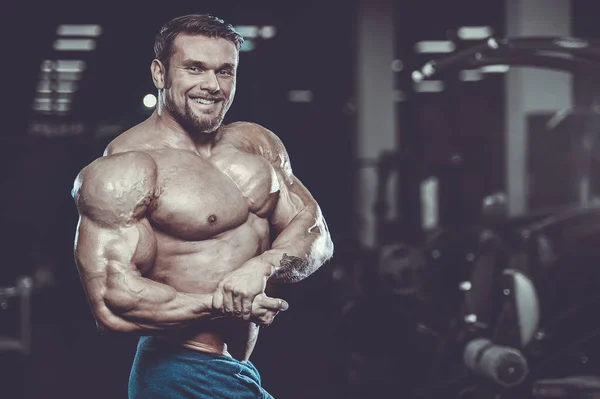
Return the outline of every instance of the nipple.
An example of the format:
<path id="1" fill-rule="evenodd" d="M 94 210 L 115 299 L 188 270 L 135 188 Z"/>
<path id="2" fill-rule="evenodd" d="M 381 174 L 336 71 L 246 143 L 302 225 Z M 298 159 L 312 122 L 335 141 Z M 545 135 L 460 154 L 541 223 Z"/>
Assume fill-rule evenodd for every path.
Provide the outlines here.
<path id="1" fill-rule="evenodd" d="M 214 224 L 217 220 L 217 219 L 216 215 L 212 214 L 208 217 L 208 221 L 210 224 Z"/>

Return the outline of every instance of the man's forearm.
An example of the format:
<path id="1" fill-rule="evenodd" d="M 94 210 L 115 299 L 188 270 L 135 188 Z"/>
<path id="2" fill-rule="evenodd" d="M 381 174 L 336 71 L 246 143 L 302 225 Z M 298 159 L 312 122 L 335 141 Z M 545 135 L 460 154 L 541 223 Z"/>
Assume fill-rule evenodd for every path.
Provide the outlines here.
<path id="1" fill-rule="evenodd" d="M 282 230 L 273 243 L 271 249 L 258 256 L 271 266 L 270 280 L 275 282 L 290 283 L 299 281 L 307 277 L 315 271 L 333 255 L 333 244 L 323 218 L 314 216 L 315 212 L 306 211 L 300 213 Z"/>
<path id="2" fill-rule="evenodd" d="M 212 306 L 212 294 L 193 294 L 177 292 L 174 288 L 142 277 L 121 275 L 108 277 L 109 282 L 106 293 L 96 312 L 98 321 L 108 330 L 139 332 L 148 332 L 166 330 L 192 325 L 202 319 L 219 316 Z"/>

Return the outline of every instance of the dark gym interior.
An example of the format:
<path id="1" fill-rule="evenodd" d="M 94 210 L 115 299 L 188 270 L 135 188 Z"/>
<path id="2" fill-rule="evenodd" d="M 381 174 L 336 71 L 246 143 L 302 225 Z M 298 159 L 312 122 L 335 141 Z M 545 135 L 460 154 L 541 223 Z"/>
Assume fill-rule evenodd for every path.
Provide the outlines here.
<path id="1" fill-rule="evenodd" d="M 3 5 L 0 20 L 4 102 L 0 135 L 0 219 L 2 226 L 0 281 L 0 399 L 127 398 L 127 383 L 137 341 L 136 335 L 99 332 L 89 308 L 72 254 L 78 215 L 71 193 L 78 172 L 98 157 L 115 137 L 152 114 L 156 92 L 150 75 L 154 38 L 161 24 L 181 14 L 210 13 L 232 24 L 246 39 L 240 52 L 236 99 L 224 122 L 247 121 L 263 125 L 279 136 L 288 150 L 295 175 L 309 188 L 325 215 L 335 247 L 334 257 L 304 281 L 284 286 L 280 293 L 291 305 L 261 335 L 252 357 L 266 389 L 277 399 L 465 399 L 600 398 L 600 294 L 600 85 L 600 29 L 594 0 L 403 1 L 399 0 L 211 1 L 150 3 L 100 2 L 89 4 L 53 1 Z M 60 48 L 75 38 L 84 48 Z"/>

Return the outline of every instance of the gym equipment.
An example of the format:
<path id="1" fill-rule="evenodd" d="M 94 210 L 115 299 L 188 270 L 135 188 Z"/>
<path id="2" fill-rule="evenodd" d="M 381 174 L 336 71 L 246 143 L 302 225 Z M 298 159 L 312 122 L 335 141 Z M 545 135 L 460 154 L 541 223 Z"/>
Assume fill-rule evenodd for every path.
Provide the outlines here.
<path id="1" fill-rule="evenodd" d="M 600 282 L 600 273 L 596 271 L 600 258 L 600 224 L 598 204 L 593 201 L 593 189 L 581 191 L 575 203 L 514 219 L 506 217 L 505 196 L 500 192 L 483 199 L 480 231 L 482 247 L 476 253 L 470 278 L 461 283 L 465 292 L 463 306 L 442 336 L 434 357 L 427 387 L 417 392 L 419 398 L 550 398 L 600 397 L 600 368 L 592 365 L 600 346 L 595 338 L 600 337 L 600 324 L 588 316 L 599 303 L 600 298 L 596 292 Z M 482 43 L 438 60 L 431 61 L 412 73 L 412 79 L 416 82 L 435 76 L 442 79 L 459 68 L 474 68 L 497 64 L 557 69 L 588 76 L 595 82 L 600 75 L 600 41 L 583 38 L 546 38 L 488 39 Z M 588 123 L 582 140 L 576 141 L 574 156 L 587 161 L 578 163 L 574 171 L 579 181 L 593 182 L 590 144 L 595 138 L 594 123 Z M 464 275 L 466 271 L 460 268 L 454 273 Z"/>
<path id="2" fill-rule="evenodd" d="M 0 336 L 0 352 L 5 351 L 16 351 L 26 355 L 30 355 L 31 345 L 31 300 L 33 289 L 33 279 L 30 277 L 21 277 L 17 279 L 15 286 L 9 287 L 0 287 L 0 312 L 7 309 L 9 305 L 9 300 L 13 298 L 17 299 L 19 303 L 19 331 L 17 337 L 4 336 Z"/>

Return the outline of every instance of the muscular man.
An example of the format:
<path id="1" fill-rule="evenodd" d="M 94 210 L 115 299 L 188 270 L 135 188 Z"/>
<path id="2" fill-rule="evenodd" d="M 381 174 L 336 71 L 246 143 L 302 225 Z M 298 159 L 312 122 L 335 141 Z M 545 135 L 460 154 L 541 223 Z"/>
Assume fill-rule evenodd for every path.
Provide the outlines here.
<path id="1" fill-rule="evenodd" d="M 260 376 L 249 360 L 257 338 L 259 325 L 269 325 L 277 313 L 288 308 L 286 301 L 265 295 L 268 284 L 297 282 L 308 276 L 332 256 L 333 246 L 320 208 L 304 185 L 293 175 L 286 150 L 276 135 L 257 124 L 241 122 L 223 126 L 223 119 L 234 98 L 239 49 L 243 39 L 229 24 L 209 15 L 188 15 L 171 20 L 161 28 L 155 43 L 156 58 L 151 63 L 151 75 L 158 92 L 158 107 L 147 120 L 114 138 L 103 155 L 82 170 L 74 183 L 73 195 L 80 215 L 74 255 L 90 306 L 100 329 L 141 334 L 130 377 L 129 398 L 271 398 L 260 385 Z"/>

